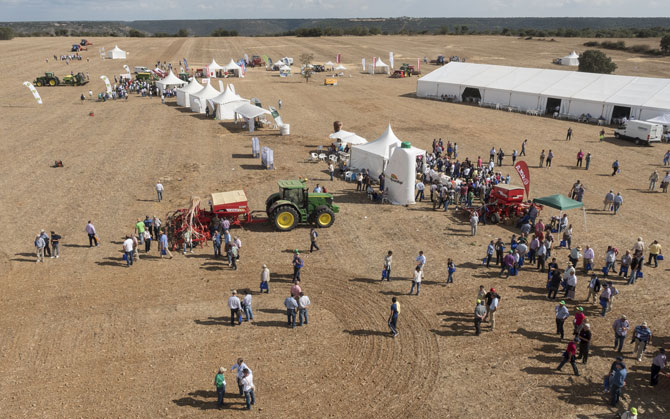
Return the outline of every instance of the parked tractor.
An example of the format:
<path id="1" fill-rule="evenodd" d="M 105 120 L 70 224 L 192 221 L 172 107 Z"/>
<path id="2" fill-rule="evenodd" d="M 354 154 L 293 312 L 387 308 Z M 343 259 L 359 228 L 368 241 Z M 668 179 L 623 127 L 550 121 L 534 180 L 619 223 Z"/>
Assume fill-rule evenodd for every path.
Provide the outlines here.
<path id="1" fill-rule="evenodd" d="M 154 74 L 150 72 L 141 72 L 136 74 L 136 80 L 139 81 L 149 81 L 149 82 L 158 80 L 158 77 Z"/>
<path id="2" fill-rule="evenodd" d="M 421 72 L 415 69 L 415 66 L 405 63 L 403 63 L 400 68 L 401 71 L 405 72 L 407 76 L 414 75 L 419 75 L 422 73 Z"/>
<path id="3" fill-rule="evenodd" d="M 250 68 L 264 66 L 264 63 L 261 57 L 256 55 L 253 55 L 251 59 L 249 63 L 248 62 L 248 67 L 252 67 Z"/>
<path id="4" fill-rule="evenodd" d="M 57 86 L 60 84 L 60 80 L 56 76 L 55 77 L 53 72 L 46 72 L 44 76 L 40 76 L 36 78 L 33 82 L 34 85 L 39 87 L 44 86 Z"/>
<path id="5" fill-rule="evenodd" d="M 79 72 L 79 73 L 72 75 L 68 75 L 64 76 L 61 82 L 62 85 L 79 86 L 80 86 L 84 85 L 88 83 L 88 81 L 83 73 Z"/>
<path id="6" fill-rule="evenodd" d="M 80 43 L 81 46 L 92 46 L 93 44 L 87 40 L 86 39 L 82 39 Z"/>
<path id="7" fill-rule="evenodd" d="M 279 180 L 279 192 L 271 195 L 266 201 L 266 213 L 278 231 L 290 231 L 300 223 L 312 223 L 321 228 L 329 228 L 335 220 L 334 214 L 339 212 L 339 207 L 333 204 L 333 198 L 331 194 L 325 193 L 309 193 L 304 180 Z"/>

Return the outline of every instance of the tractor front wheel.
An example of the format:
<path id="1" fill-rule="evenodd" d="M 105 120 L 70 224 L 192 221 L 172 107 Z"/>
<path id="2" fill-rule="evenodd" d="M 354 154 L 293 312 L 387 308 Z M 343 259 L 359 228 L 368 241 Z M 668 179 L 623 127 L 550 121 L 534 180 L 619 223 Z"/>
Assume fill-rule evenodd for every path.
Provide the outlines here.
<path id="1" fill-rule="evenodd" d="M 317 211 L 314 218 L 316 225 L 320 228 L 327 228 L 331 226 L 334 222 L 334 215 L 333 211 L 329 208 L 322 208 Z"/>
<path id="2" fill-rule="evenodd" d="M 55 80 L 54 79 L 50 79 L 52 80 L 48 80 L 50 81 L 48 82 L 50 86 L 55 86 L 56 84 Z"/>
<path id="3" fill-rule="evenodd" d="M 490 220 L 492 224 L 496 224 L 500 223 L 501 219 L 501 218 L 500 214 L 496 213 L 492 213 L 490 216 Z"/>
<path id="4" fill-rule="evenodd" d="M 289 206 L 281 206 L 274 211 L 273 216 L 274 223 L 277 230 L 282 231 L 289 231 L 293 229 L 297 225 L 298 221 L 298 214 L 295 209 Z"/>
<path id="5" fill-rule="evenodd" d="M 40 81 L 38 81 L 34 84 L 38 87 L 41 87 L 42 86 L 42 82 Z"/>

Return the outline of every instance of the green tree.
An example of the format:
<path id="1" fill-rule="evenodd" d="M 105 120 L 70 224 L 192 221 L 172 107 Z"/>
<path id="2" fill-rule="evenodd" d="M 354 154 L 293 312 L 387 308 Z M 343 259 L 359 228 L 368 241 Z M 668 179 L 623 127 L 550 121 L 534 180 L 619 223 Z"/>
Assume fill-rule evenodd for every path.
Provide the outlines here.
<path id="1" fill-rule="evenodd" d="M 313 73 L 312 67 L 310 65 L 313 59 L 313 55 L 308 53 L 304 53 L 300 55 L 299 60 L 303 66 L 302 76 L 306 79 L 306 82 L 309 82 L 310 78 L 312 77 Z"/>
<path id="2" fill-rule="evenodd" d="M 131 37 L 145 37 L 146 35 L 146 34 L 138 30 L 134 29 L 130 29 L 128 34 L 130 38 Z"/>
<path id="3" fill-rule="evenodd" d="M 660 42 L 661 51 L 662 50 L 664 54 L 670 54 L 670 35 L 664 35 Z"/>
<path id="4" fill-rule="evenodd" d="M 617 65 L 606 55 L 602 51 L 596 50 L 586 50 L 580 57 L 578 71 L 592 73 L 611 74 L 617 69 Z"/>
<path id="5" fill-rule="evenodd" d="M 181 30 L 180 28 L 176 34 L 176 37 L 189 37 L 188 30 L 182 28 Z"/>
<path id="6" fill-rule="evenodd" d="M 0 40 L 12 40 L 15 35 L 13 29 L 8 27 L 0 27 Z"/>

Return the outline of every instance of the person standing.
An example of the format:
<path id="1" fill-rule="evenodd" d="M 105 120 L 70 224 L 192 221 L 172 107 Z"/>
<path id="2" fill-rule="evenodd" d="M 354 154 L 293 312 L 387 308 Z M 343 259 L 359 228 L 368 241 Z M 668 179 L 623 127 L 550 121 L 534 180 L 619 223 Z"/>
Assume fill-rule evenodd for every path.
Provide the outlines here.
<path id="1" fill-rule="evenodd" d="M 287 311 L 287 323 L 290 328 L 295 328 L 296 318 L 296 311 L 298 308 L 298 304 L 295 298 L 291 295 L 285 299 L 284 304 Z"/>
<path id="2" fill-rule="evenodd" d="M 52 257 L 59 258 L 59 249 L 60 241 L 62 237 L 54 232 L 55 231 L 51 231 L 51 238 L 52 248 L 53 252 Z"/>
<path id="3" fill-rule="evenodd" d="M 616 215 L 623 204 L 623 198 L 620 193 L 621 192 L 617 192 L 617 193 L 613 200 L 613 214 Z"/>
<path id="4" fill-rule="evenodd" d="M 296 281 L 291 287 L 290 290 L 291 296 L 297 300 L 299 297 L 302 290 L 300 286 L 300 281 Z"/>
<path id="5" fill-rule="evenodd" d="M 145 253 L 149 253 L 151 249 L 152 237 L 149 231 L 150 230 L 145 230 L 143 234 L 144 238 L 145 248 Z"/>
<path id="6" fill-rule="evenodd" d="M 612 394 L 610 405 L 614 407 L 618 404 L 621 394 L 622 389 L 625 385 L 625 381 L 627 374 L 627 370 L 623 364 L 619 363 L 615 365 L 615 368 L 613 374 L 610 379 L 610 390 Z"/>
<path id="7" fill-rule="evenodd" d="M 35 238 L 34 244 L 36 249 L 36 254 L 37 258 L 36 263 L 42 262 L 43 264 L 44 260 L 44 253 L 45 243 L 43 239 L 40 234 L 37 234 Z"/>
<path id="8" fill-rule="evenodd" d="M 589 168 L 592 156 L 590 152 L 587 152 L 586 156 L 585 157 L 585 170 L 588 170 Z"/>
<path id="9" fill-rule="evenodd" d="M 474 315 L 475 335 L 478 336 L 481 334 L 481 324 L 485 317 L 487 312 L 486 308 L 481 299 L 477 299 L 477 303 L 474 311 Z"/>
<path id="10" fill-rule="evenodd" d="M 44 255 L 51 258 L 53 257 L 51 251 L 49 244 L 49 235 L 42 229 L 40 232 L 40 236 L 44 241 L 45 244 L 44 249 Z"/>
<path id="11" fill-rule="evenodd" d="M 303 266 L 303 261 L 298 250 L 296 248 L 294 251 L 294 255 L 293 260 L 292 262 L 294 271 L 293 276 L 293 281 L 299 281 L 301 277 L 301 270 Z"/>
<path id="12" fill-rule="evenodd" d="M 384 266 L 382 274 L 382 282 L 385 279 L 390 282 L 390 278 L 392 266 L 392 252 L 390 249 L 384 259 Z"/>
<path id="13" fill-rule="evenodd" d="M 417 265 L 415 269 L 411 287 L 409 294 L 410 295 L 412 295 L 412 293 L 416 285 L 417 292 L 416 290 L 416 295 L 418 296 L 420 291 L 422 276 L 421 266 Z"/>
<path id="14" fill-rule="evenodd" d="M 620 167 L 618 160 L 615 160 L 612 165 L 613 172 L 612 172 L 611 176 L 615 176 L 618 172 Z"/>
<path id="15" fill-rule="evenodd" d="M 505 248 L 504 243 L 501 238 L 498 238 L 495 244 L 496 258 L 496 265 L 503 265 L 504 267 L 504 256 L 505 258 L 504 252 Z"/>
<path id="16" fill-rule="evenodd" d="M 554 154 L 551 149 L 548 152 L 546 159 L 546 166 L 547 168 L 551 167 L 551 163 L 554 157 Z"/>
<path id="17" fill-rule="evenodd" d="M 660 347 L 658 351 L 653 359 L 651 367 L 650 384 L 652 386 L 657 386 L 659 377 L 661 371 L 665 367 L 667 359 L 665 353 L 665 349 Z"/>
<path id="18" fill-rule="evenodd" d="M 581 148 L 577 154 L 577 160 L 576 167 L 582 167 L 583 157 L 584 159 L 584 154 Z"/>
<path id="19" fill-rule="evenodd" d="M 477 227 L 479 222 L 479 218 L 477 212 L 473 210 L 470 218 L 471 232 L 472 236 L 475 236 L 477 232 Z"/>
<path id="20" fill-rule="evenodd" d="M 264 264 L 262 266 L 261 276 L 260 289 L 260 293 L 262 294 L 264 289 L 269 295 L 269 289 L 270 271 L 268 267 Z"/>
<path id="21" fill-rule="evenodd" d="M 516 160 L 518 156 L 518 153 L 516 149 L 514 149 L 512 155 L 512 160 L 514 166 L 516 161 Z"/>
<path id="22" fill-rule="evenodd" d="M 544 241 L 542 241 L 539 245 L 536 252 L 537 256 L 537 269 L 540 269 L 540 272 L 544 272 L 547 253 L 547 249 Z"/>
<path id="23" fill-rule="evenodd" d="M 315 228 L 311 228 L 310 233 L 310 243 L 311 241 L 310 248 L 310 253 L 312 253 L 313 249 L 320 250 L 319 246 L 318 246 L 316 241 L 318 236 L 318 234 Z"/>
<path id="24" fill-rule="evenodd" d="M 161 221 L 159 217 L 153 216 L 153 222 L 152 220 L 153 228 L 153 233 L 156 240 L 160 239 L 162 222 Z"/>
<path id="25" fill-rule="evenodd" d="M 98 242 L 96 230 L 94 226 L 90 220 L 89 220 L 87 224 L 85 229 L 88 235 L 89 241 L 89 247 L 93 247 L 94 242 L 96 247 L 98 246 Z"/>
<path id="26" fill-rule="evenodd" d="M 362 191 L 366 190 L 363 187 L 363 174 L 359 172 L 356 176 L 357 185 L 356 190 L 357 191 Z"/>
<path id="27" fill-rule="evenodd" d="M 299 326 L 303 326 L 303 320 L 305 325 L 308 324 L 308 310 L 311 305 L 311 302 L 308 296 L 305 295 L 304 292 L 300 292 L 300 295 L 298 301 L 298 308 Z"/>
<path id="28" fill-rule="evenodd" d="M 662 250 L 661 246 L 656 239 L 655 239 L 649 247 L 649 258 L 647 264 L 647 265 L 651 265 L 652 259 L 654 262 L 654 267 L 657 268 L 658 266 L 658 256 L 661 254 Z"/>
<path id="29" fill-rule="evenodd" d="M 226 387 L 226 383 L 224 374 L 225 370 L 225 367 L 220 367 L 218 372 L 215 376 L 214 383 L 217 393 L 217 408 L 222 409 L 224 405 L 224 399 Z"/>
<path id="30" fill-rule="evenodd" d="M 215 230 L 213 236 L 212 234 L 212 239 L 214 251 L 214 257 L 217 258 L 221 256 L 221 236 L 218 230 Z"/>
<path id="31" fill-rule="evenodd" d="M 489 317 L 490 323 L 491 331 L 494 331 L 496 322 L 496 312 L 499 306 L 500 296 L 492 289 L 490 297 L 490 301 L 487 308 L 488 309 L 487 316 Z"/>
<path id="32" fill-rule="evenodd" d="M 601 315 L 601 317 L 605 317 L 607 310 L 612 294 L 612 289 L 607 285 L 609 284 L 604 284 L 599 300 L 599 302 L 602 308 Z"/>
<path id="33" fill-rule="evenodd" d="M 243 389 L 242 380 L 244 377 L 244 371 L 246 370 L 251 371 L 247 365 L 243 360 L 243 358 L 238 358 L 235 364 L 231 368 L 231 372 L 236 370 L 236 379 L 238 387 L 239 395 L 242 396 L 243 394 Z"/>
<path id="34" fill-rule="evenodd" d="M 526 145 L 528 140 L 526 139 L 523 140 L 521 148 L 520 156 L 526 156 Z"/>
<path id="35" fill-rule="evenodd" d="M 579 376 L 579 372 L 575 361 L 576 359 L 576 355 L 577 349 L 576 344 L 579 338 L 575 338 L 575 339 L 569 342 L 566 350 L 563 354 L 563 358 L 557 368 L 558 371 L 561 371 L 562 367 L 568 362 L 572 365 L 573 371 L 576 376 Z"/>
<path id="36" fill-rule="evenodd" d="M 123 249 L 128 267 L 132 266 L 133 262 L 133 257 L 134 243 L 133 239 L 129 236 L 126 236 L 126 237 L 123 243 Z"/>
<path id="37" fill-rule="evenodd" d="M 614 196 L 613 190 L 610 190 L 605 196 L 604 200 L 604 204 L 603 211 L 610 211 L 612 208 L 615 194 Z"/>
<path id="38" fill-rule="evenodd" d="M 492 258 L 495 251 L 495 245 L 493 240 L 492 239 L 487 247 L 486 266 L 488 269 L 490 266 L 490 262 Z"/>
<path id="39" fill-rule="evenodd" d="M 235 321 L 237 320 L 239 326 L 242 322 L 242 317 L 240 312 L 241 306 L 241 301 L 237 295 L 237 291 L 233 290 L 231 295 L 228 300 L 228 306 L 230 310 L 230 320 L 231 326 L 235 327 Z"/>
<path id="40" fill-rule="evenodd" d="M 544 148 L 541 152 L 540 157 L 540 162 L 539 166 L 541 169 L 544 165 L 545 158 L 546 156 Z"/>
<path id="41" fill-rule="evenodd" d="M 454 263 L 452 259 L 448 257 L 447 263 L 448 277 L 446 283 L 449 284 L 449 283 L 453 283 L 453 276 L 456 271 L 456 268 Z"/>
<path id="42" fill-rule="evenodd" d="M 593 274 L 590 281 L 589 280 L 588 289 L 588 293 L 587 297 L 585 301 L 587 302 L 590 301 L 595 304 L 596 297 L 601 287 L 601 282 L 597 275 Z"/>
<path id="43" fill-rule="evenodd" d="M 555 307 L 555 311 L 556 313 L 555 318 L 556 322 L 557 334 L 560 335 L 560 339 L 563 340 L 564 338 L 564 324 L 565 320 L 569 317 L 569 313 L 568 309 L 565 304 L 565 301 L 560 301 L 560 304 Z"/>
<path id="44" fill-rule="evenodd" d="M 582 363 L 585 364 L 587 363 L 589 352 L 590 347 L 590 343 L 592 339 L 592 334 L 589 323 L 585 323 L 583 329 L 579 333 L 578 338 L 579 336 L 579 356 L 575 359 L 582 359 Z"/>
<path id="45" fill-rule="evenodd" d="M 499 275 L 500 276 L 502 276 L 505 271 L 507 272 L 506 279 L 507 277 L 508 279 L 512 272 L 511 272 L 516 262 L 516 259 L 514 255 L 514 251 L 510 250 L 508 254 L 504 257 L 501 271 Z"/>
<path id="46" fill-rule="evenodd" d="M 328 166 L 328 171 L 330 176 L 330 180 L 333 181 L 334 177 L 334 166 L 332 162 L 330 162 Z"/>
<path id="47" fill-rule="evenodd" d="M 397 326 L 398 319 L 400 311 L 400 305 L 396 297 L 392 297 L 392 304 L 390 308 L 391 311 L 388 320 L 388 325 L 391 333 L 394 338 L 399 334 Z"/>
<path id="48" fill-rule="evenodd" d="M 659 175 L 657 170 L 654 170 L 652 174 L 650 175 L 649 180 L 650 181 L 649 186 L 649 191 L 654 191 L 657 182 L 659 178 Z"/>
<path id="49" fill-rule="evenodd" d="M 423 251 L 419 251 L 419 254 L 416 259 L 417 265 L 417 267 L 419 267 L 423 277 L 423 270 L 425 266 L 426 262 L 426 256 L 425 256 Z"/>
<path id="50" fill-rule="evenodd" d="M 581 307 L 577 307 L 576 310 L 574 317 L 573 324 L 574 329 L 572 334 L 576 337 L 582 329 L 584 324 L 585 324 L 586 317 L 583 312 L 583 308 Z"/>
<path id="51" fill-rule="evenodd" d="M 566 140 L 567 141 L 568 141 L 572 139 L 572 134 L 573 132 L 571 127 L 569 127 L 567 131 Z"/>
<path id="52" fill-rule="evenodd" d="M 241 307 L 244 314 L 244 320 L 245 322 L 249 321 L 253 321 L 252 298 L 251 292 L 248 288 L 245 292 L 245 295 L 241 302 Z"/>
<path id="53" fill-rule="evenodd" d="M 157 193 L 157 197 L 159 203 L 160 201 L 161 203 L 163 196 L 164 187 L 160 181 L 158 181 L 155 186 L 155 189 Z"/>
<path id="54" fill-rule="evenodd" d="M 424 191 L 425 187 L 424 183 L 420 180 L 416 183 L 417 194 L 416 192 L 415 200 L 417 200 L 421 203 L 424 198 Z"/>
<path id="55" fill-rule="evenodd" d="M 638 361 L 642 361 L 642 358 L 644 354 L 647 344 L 651 344 L 652 336 L 652 331 L 647 327 L 647 322 L 643 322 L 642 325 L 636 326 L 634 330 L 634 335 L 633 340 L 635 343 L 634 353 L 635 353 Z"/>
<path id="56" fill-rule="evenodd" d="M 549 288 L 548 299 L 555 299 L 559 288 L 562 281 L 562 276 L 557 266 L 551 268 L 551 275 L 549 284 Z M 551 262 L 554 264 L 556 262 Z"/>
<path id="57" fill-rule="evenodd" d="M 171 260 L 173 257 L 169 249 L 169 245 L 167 235 L 165 231 L 162 231 L 160 237 L 160 248 L 161 258 L 162 260 L 164 256 L 168 255 Z"/>
<path id="58" fill-rule="evenodd" d="M 249 369 L 243 369 L 243 377 L 241 381 L 243 391 L 245 399 L 246 405 L 246 410 L 251 410 L 251 405 L 255 405 L 255 396 L 254 392 L 255 388 L 253 381 L 253 375 Z"/>

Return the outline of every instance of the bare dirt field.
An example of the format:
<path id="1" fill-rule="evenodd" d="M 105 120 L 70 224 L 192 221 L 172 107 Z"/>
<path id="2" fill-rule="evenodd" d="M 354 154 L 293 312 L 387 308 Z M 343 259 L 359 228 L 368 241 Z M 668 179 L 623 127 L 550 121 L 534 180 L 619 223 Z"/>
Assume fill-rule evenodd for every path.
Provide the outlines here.
<path id="1" fill-rule="evenodd" d="M 597 268 L 602 266 L 607 244 L 628 250 L 641 235 L 647 244 L 656 238 L 668 249 L 668 194 L 646 192 L 651 171 L 661 170 L 665 145 L 642 148 L 611 138 L 598 142 L 599 127 L 415 98 L 416 79 L 394 79 L 360 74 L 360 58 L 395 54 L 397 64 L 440 54 L 465 56 L 471 62 L 554 68 L 550 60 L 583 48 L 584 39 L 561 39 L 555 42 L 496 37 L 385 37 L 308 39 L 284 38 L 94 39 L 86 60 L 67 65 L 50 57 L 67 52 L 74 38 L 25 38 L 0 43 L 0 167 L 3 238 L 0 247 L 0 413 L 4 417 L 218 417 L 213 377 L 219 365 L 228 368 L 242 355 L 255 374 L 257 403 L 250 415 L 262 417 L 495 417 L 610 418 L 628 406 L 637 406 L 643 419 L 670 416 L 669 380 L 664 376 L 656 389 L 647 386 L 652 351 L 670 344 L 670 317 L 667 311 L 667 261 L 644 271 L 644 278 L 632 287 L 615 278 L 620 292 L 612 312 L 602 319 L 596 304 L 583 303 L 594 333 L 593 356 L 577 378 L 567 368 L 555 371 L 565 345 L 554 333 L 554 305 L 545 295 L 545 275 L 529 269 L 506 281 L 480 264 L 489 240 L 517 232 L 506 226 L 481 226 L 476 237 L 469 236 L 469 226 L 450 212 L 434 212 L 426 201 L 407 208 L 373 204 L 342 179 L 329 182 L 325 165 L 304 162 L 310 151 L 327 143 L 333 120 L 343 120 L 345 128 L 373 141 L 390 122 L 397 136 L 427 150 L 436 137 L 458 142 L 461 157 L 487 156 L 491 146 L 503 147 L 508 156 L 527 137 L 532 197 L 568 192 L 576 178 L 585 183 L 586 229 L 580 212 L 570 212 L 575 244 L 595 247 Z M 123 64 L 152 66 L 158 59 L 174 63 L 185 56 L 192 67 L 248 54 L 297 57 L 304 52 L 313 52 L 316 63 L 331 60 L 339 53 L 350 70 L 337 87 L 323 87 L 323 73 L 307 84 L 298 76 L 281 80 L 277 74 L 254 68 L 234 85 L 243 98 L 259 97 L 265 106 L 283 99 L 282 119 L 291 125 L 291 136 L 283 137 L 268 129 L 257 132 L 260 142 L 275 149 L 276 171 L 260 170 L 260 161 L 251 158 L 251 135 L 235 126 L 195 115 L 168 102 L 132 96 L 126 101 L 80 103 L 79 96 L 90 87 L 39 88 L 45 105 L 38 106 L 21 83 L 49 70 L 61 76 L 72 71 L 89 72 L 94 93 L 105 89 L 99 75 L 121 74 Z M 292 249 L 309 250 L 308 226 L 279 234 L 266 225 L 232 232 L 243 240 L 239 271 L 213 259 L 211 246 L 162 261 L 155 250 L 128 269 L 121 260 L 121 237 L 130 233 L 137 218 L 165 214 L 211 192 L 245 188 L 253 208 L 262 210 L 265 198 L 277 189 L 276 180 L 300 177 L 326 185 L 341 208 L 333 228 L 319 231 L 320 251 L 304 255 L 303 288 L 312 301 L 309 325 L 287 330 L 283 300 L 289 294 Z M 629 372 L 623 401 L 617 410 L 607 406 L 601 382 L 613 359 L 611 323 L 624 312 L 634 326 L 647 320 L 654 334 L 654 343 L 641 363 L 633 358 L 628 340 L 624 349 Z M 472 322 L 478 285 L 495 288 L 502 297 L 496 329 L 475 337 Z M 608 51 L 619 66 L 618 74 L 667 77 L 670 60 Z M 226 301 L 232 289 L 253 289 L 255 322 L 230 328 Z M 35 264 L 32 241 L 41 228 L 62 233 L 61 258 Z M 421 296 L 407 296 L 414 259 L 420 249 L 428 256 Z M 388 337 L 386 320 L 393 295 L 402 303 L 398 338 Z M 611 189 L 622 192 L 625 202 L 617 217 L 601 211 L 603 196 Z M 96 47 L 116 45 L 130 52 L 127 61 L 100 60 Z M 379 283 L 383 257 L 390 248 L 394 253 L 394 281 Z M 271 294 L 257 295 L 261 264 L 272 270 Z M 227 372 L 230 411 L 245 407 L 236 393 L 234 374 Z M 573 168 L 579 148 L 594 155 L 589 172 Z M 96 225 L 102 244 L 90 249 L 84 227 L 89 219 Z M 541 148 L 555 150 L 552 169 L 536 168 Z M 446 285 L 446 261 L 450 256 L 458 265 L 454 284 Z M 158 178 L 165 181 L 165 201 L 157 204 L 153 187 Z M 585 300 L 587 277 L 580 273 L 577 297 Z M 622 174 L 609 177 L 613 160 L 621 161 Z M 562 268 L 567 261 L 567 250 L 554 250 Z M 519 183 L 507 156 L 503 171 Z M 575 130 L 572 142 L 563 141 L 569 125 Z M 56 158 L 64 161 L 65 168 L 50 168 Z M 545 208 L 544 220 L 559 212 Z"/>

